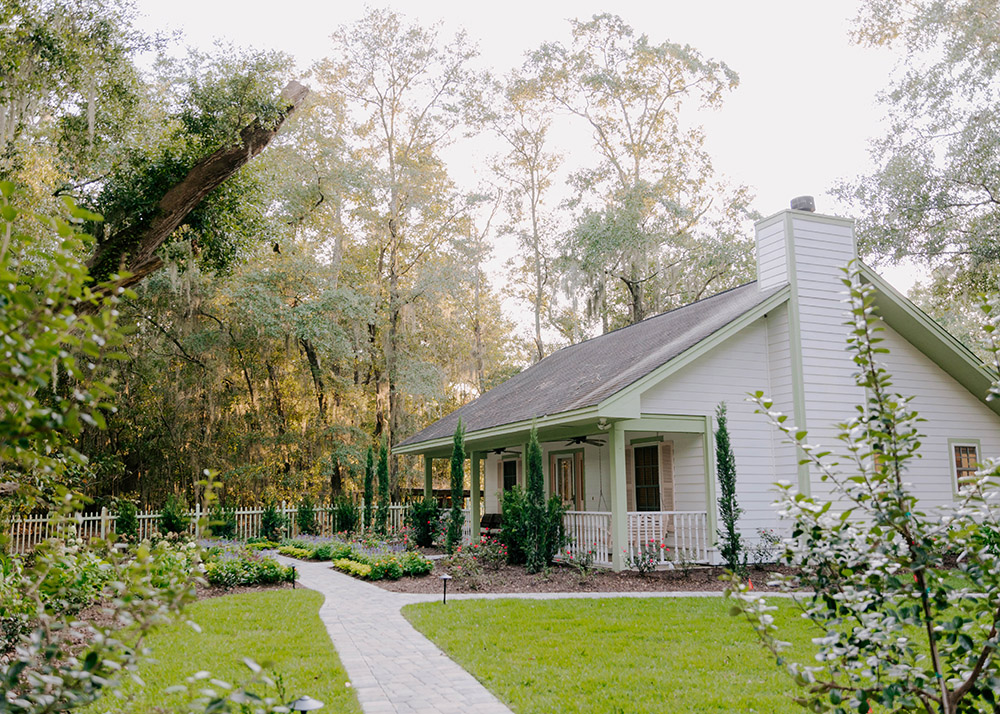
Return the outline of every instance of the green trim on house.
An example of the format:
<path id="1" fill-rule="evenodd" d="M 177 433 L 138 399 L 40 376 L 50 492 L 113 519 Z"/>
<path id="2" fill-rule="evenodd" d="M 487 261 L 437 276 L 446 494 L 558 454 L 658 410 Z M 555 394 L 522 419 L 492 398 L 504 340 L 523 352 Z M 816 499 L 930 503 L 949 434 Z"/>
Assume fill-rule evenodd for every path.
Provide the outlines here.
<path id="1" fill-rule="evenodd" d="M 949 466 L 953 498 L 957 500 L 959 496 L 957 480 L 957 468 L 954 449 L 955 446 L 967 446 L 972 445 L 976 447 L 977 466 L 982 456 L 982 449 L 980 439 L 974 438 L 948 438 L 948 452 Z"/>
<path id="2" fill-rule="evenodd" d="M 573 455 L 579 453 L 583 453 L 584 449 L 582 448 L 551 450 L 546 453 L 550 457 L 556 457 L 569 455 Z"/>
<path id="3" fill-rule="evenodd" d="M 792 219 L 797 211 L 786 211 L 784 215 L 785 246 L 790 296 L 788 306 L 789 345 L 791 366 L 793 419 L 797 430 L 808 430 L 805 394 L 801 328 L 801 318 L 799 308 L 799 293 Z M 803 462 L 804 456 L 799 447 L 795 446 L 799 461 L 797 469 L 799 492 L 807 496 L 811 494 L 811 482 L 809 466 Z"/>
<path id="4" fill-rule="evenodd" d="M 715 456 L 714 433 L 714 418 L 707 414 L 703 419 L 703 449 L 708 539 L 709 547 L 715 548 L 718 538 L 717 526 L 718 508 L 715 485 L 717 480 Z"/>
<path id="5" fill-rule="evenodd" d="M 633 445 L 650 443 L 654 443 L 663 442 L 663 435 L 658 435 L 654 436 L 635 438 L 629 440 L 629 445 Z"/>
<path id="6" fill-rule="evenodd" d="M 704 429 L 704 420 L 702 416 L 682 415 L 662 415 L 643 413 L 639 419 L 630 419 L 623 422 L 629 431 L 651 431 L 681 433 L 702 433 Z"/>
<path id="7" fill-rule="evenodd" d="M 538 417 L 533 419 L 514 422 L 473 432 L 466 432 L 466 443 L 471 444 L 477 448 L 497 448 L 500 444 L 496 443 L 498 439 L 506 446 L 524 445 L 533 425 L 538 428 L 540 441 L 550 440 L 548 434 L 542 435 L 543 430 L 549 427 L 579 423 L 586 426 L 588 422 L 596 423 L 600 415 L 596 405 L 586 408 Z M 450 453 L 452 439 L 448 436 L 395 448 L 394 454 L 414 454 L 431 453 L 436 456 L 447 457 Z"/>
<path id="8" fill-rule="evenodd" d="M 425 499 L 431 498 L 433 494 L 433 458 L 428 455 L 424 455 L 424 495 Z"/>
<path id="9" fill-rule="evenodd" d="M 606 399 L 598 405 L 599 415 L 611 417 L 622 404 L 632 399 L 637 405 L 640 395 L 648 389 L 703 356 L 788 299 L 791 291 L 786 286 L 767 299 L 712 334 Z"/>
<path id="10" fill-rule="evenodd" d="M 897 291 L 863 263 L 860 270 L 862 278 L 877 289 L 874 305 L 883 321 L 995 413 L 1000 415 L 1000 400 L 988 400 L 987 395 L 996 375 L 989 369 L 963 344 L 949 333 L 938 323 Z"/>

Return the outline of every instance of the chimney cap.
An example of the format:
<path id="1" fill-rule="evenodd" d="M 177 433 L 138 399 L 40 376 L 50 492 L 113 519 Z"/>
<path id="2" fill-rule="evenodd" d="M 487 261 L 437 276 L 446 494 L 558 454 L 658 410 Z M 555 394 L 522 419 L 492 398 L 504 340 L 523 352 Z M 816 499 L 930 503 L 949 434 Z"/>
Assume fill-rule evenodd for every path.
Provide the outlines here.
<path id="1" fill-rule="evenodd" d="M 791 199 L 790 204 L 790 208 L 793 210 L 797 210 L 811 212 L 816 212 L 814 196 L 804 195 Z"/>

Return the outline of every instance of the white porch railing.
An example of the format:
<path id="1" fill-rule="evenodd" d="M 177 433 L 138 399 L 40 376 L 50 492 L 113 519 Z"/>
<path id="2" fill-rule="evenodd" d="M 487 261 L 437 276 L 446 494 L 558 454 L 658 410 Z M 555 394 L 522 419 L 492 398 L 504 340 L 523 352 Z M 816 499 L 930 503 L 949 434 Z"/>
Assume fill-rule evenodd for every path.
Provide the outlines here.
<path id="1" fill-rule="evenodd" d="M 612 550 L 611 535 L 611 512 L 603 512 L 567 511 L 564 517 L 564 523 L 569 543 L 563 552 L 568 552 L 577 560 L 585 556 L 588 551 L 593 551 L 594 564 L 610 567 Z"/>
<path id="2" fill-rule="evenodd" d="M 640 553 L 643 544 L 654 545 L 659 565 L 675 564 L 680 562 L 707 563 L 709 543 L 706 511 L 674 512 L 631 512 L 627 514 L 628 521 L 627 534 L 628 538 L 627 555 L 634 556 Z M 612 513 L 606 512 L 567 511 L 563 519 L 569 543 L 562 552 L 571 554 L 575 560 L 586 556 L 587 551 L 594 551 L 594 564 L 611 567 L 613 552 L 612 535 Z"/>
<path id="3" fill-rule="evenodd" d="M 628 512 L 628 524 L 629 556 L 640 554 L 642 545 L 653 545 L 659 553 L 658 562 L 663 565 L 680 562 L 707 562 L 709 545 L 707 519 L 707 511 L 667 512 Z"/>

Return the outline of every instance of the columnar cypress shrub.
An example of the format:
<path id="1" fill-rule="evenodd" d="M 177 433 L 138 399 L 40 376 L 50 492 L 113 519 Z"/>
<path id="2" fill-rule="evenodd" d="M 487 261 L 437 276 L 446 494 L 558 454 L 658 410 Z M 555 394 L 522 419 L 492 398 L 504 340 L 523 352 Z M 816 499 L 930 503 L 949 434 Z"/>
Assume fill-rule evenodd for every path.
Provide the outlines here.
<path id="1" fill-rule="evenodd" d="M 280 512 L 275 501 L 268 501 L 262 511 L 261 518 L 260 536 L 272 542 L 279 542 L 283 539 L 284 531 L 288 524 L 287 518 Z"/>
<path id="2" fill-rule="evenodd" d="M 376 516 L 376 529 L 378 533 L 385 535 L 388 529 L 389 501 L 389 481 L 388 458 L 388 449 L 384 440 L 380 447 L 377 471 L 378 475 L 378 498 Z"/>
<path id="3" fill-rule="evenodd" d="M 179 534 L 186 532 L 190 521 L 184 503 L 173 495 L 169 496 L 160 513 L 159 526 L 160 532 L 165 535 L 170 533 Z"/>
<path id="4" fill-rule="evenodd" d="M 464 463 L 465 459 L 464 438 L 464 429 L 460 418 L 453 439 L 453 447 L 450 466 L 451 486 L 451 508 L 446 537 L 445 547 L 448 552 L 452 552 L 461 544 L 464 515 L 462 511 L 464 492 Z"/>
<path id="5" fill-rule="evenodd" d="M 374 495 L 374 460 L 373 451 L 370 446 L 367 451 L 364 481 L 364 490 L 363 519 L 362 530 L 366 531 L 372 528 L 372 519 Z"/>
<path id="6" fill-rule="evenodd" d="M 315 511 L 315 505 L 310 496 L 306 495 L 298 505 L 296 515 L 296 522 L 299 532 L 304 535 L 316 535 L 319 529 L 316 522 Z"/>
<path id="7" fill-rule="evenodd" d="M 138 534 L 138 523 L 136 506 L 132 502 L 126 501 L 120 501 L 117 505 L 117 509 L 115 525 L 114 529 L 118 536 L 127 541 L 133 541 L 137 540 Z"/>
<path id="8" fill-rule="evenodd" d="M 531 573 L 539 572 L 547 565 L 546 548 L 547 533 L 546 508 L 544 497 L 542 454 L 536 430 L 533 426 L 526 451 L 527 469 L 527 495 L 524 514 L 526 520 L 527 540 L 525 551 L 527 571 Z"/>
<path id="9" fill-rule="evenodd" d="M 722 401 L 717 408 L 716 453 L 717 473 L 720 490 L 718 502 L 722 528 L 718 532 L 720 539 L 720 553 L 730 571 L 743 575 L 746 570 L 746 555 L 741 535 L 737 529 L 737 522 L 743 511 L 738 504 L 736 494 L 736 474 L 735 459 L 731 446 L 728 429 L 726 404 Z"/>

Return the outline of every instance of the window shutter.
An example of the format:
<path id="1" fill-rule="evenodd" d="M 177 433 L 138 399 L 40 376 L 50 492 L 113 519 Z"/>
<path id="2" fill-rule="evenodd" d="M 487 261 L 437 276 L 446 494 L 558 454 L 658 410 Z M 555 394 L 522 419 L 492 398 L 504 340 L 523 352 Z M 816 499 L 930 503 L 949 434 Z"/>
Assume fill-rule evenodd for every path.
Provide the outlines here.
<path id="1" fill-rule="evenodd" d="M 671 441 L 665 441 L 660 443 L 659 448 L 659 475 L 660 497 L 660 511 L 675 511 L 674 492 L 673 455 L 673 445 Z"/>
<path id="2" fill-rule="evenodd" d="M 576 509 L 581 511 L 586 510 L 585 493 L 584 455 L 583 451 L 575 453 L 575 461 L 574 466 L 576 482 Z"/>
<path id="3" fill-rule="evenodd" d="M 556 493 L 556 459 L 554 455 L 550 455 L 549 466 L 549 494 L 550 496 Z"/>
<path id="4" fill-rule="evenodd" d="M 625 470 L 626 492 L 626 511 L 631 512 L 636 511 L 635 498 L 635 493 L 633 457 L 633 450 L 630 446 L 625 448 Z"/>
<path id="5" fill-rule="evenodd" d="M 516 481 L 519 487 L 523 488 L 525 487 L 523 471 L 523 462 L 521 458 L 515 460 L 516 466 Z"/>
<path id="6" fill-rule="evenodd" d="M 674 479 L 673 448 L 672 441 L 664 441 L 659 444 L 659 463 L 660 511 L 675 511 Z M 663 532 L 659 537 L 665 539 L 667 534 L 675 531 L 675 516 L 664 516 L 662 523 Z"/>

